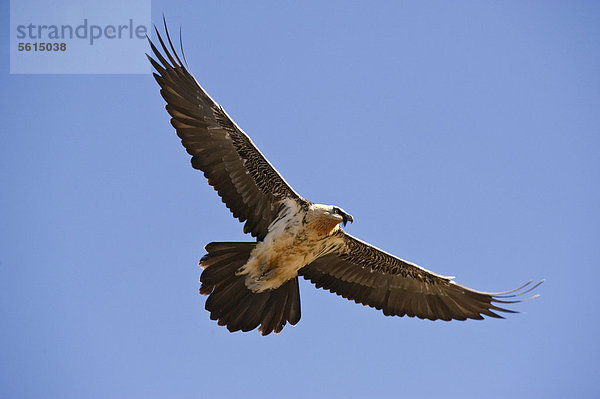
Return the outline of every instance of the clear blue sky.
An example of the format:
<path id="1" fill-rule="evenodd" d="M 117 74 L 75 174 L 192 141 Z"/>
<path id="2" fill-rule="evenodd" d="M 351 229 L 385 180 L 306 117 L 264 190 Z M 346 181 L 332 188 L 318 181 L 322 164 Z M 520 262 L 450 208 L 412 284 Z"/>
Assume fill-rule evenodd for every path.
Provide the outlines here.
<path id="1" fill-rule="evenodd" d="M 494 1 L 310 2 L 264 2 L 255 7 L 246 2 L 152 1 L 152 17 L 157 23 L 164 11 L 174 32 L 182 25 L 187 58 L 196 77 L 247 133 L 292 186 L 309 200 L 340 205 L 355 217 L 347 231 L 399 256 L 479 290 L 503 291 L 532 279 L 548 279 L 538 290 L 542 297 L 517 306 L 523 313 L 505 319 L 446 323 L 388 317 L 301 282 L 302 321 L 281 334 L 262 337 L 256 332 L 231 334 L 210 320 L 198 291 L 199 260 L 208 241 L 250 240 L 190 162 L 171 126 L 156 84 L 149 75 L 8 75 L 8 30 L 0 31 L 2 104 L 0 111 L 0 398 L 51 398 L 368 397 L 598 398 L 600 394 L 598 291 L 600 245 L 600 3 L 591 1 Z M 2 21 L 8 23 L 9 2 L 1 2 Z"/>

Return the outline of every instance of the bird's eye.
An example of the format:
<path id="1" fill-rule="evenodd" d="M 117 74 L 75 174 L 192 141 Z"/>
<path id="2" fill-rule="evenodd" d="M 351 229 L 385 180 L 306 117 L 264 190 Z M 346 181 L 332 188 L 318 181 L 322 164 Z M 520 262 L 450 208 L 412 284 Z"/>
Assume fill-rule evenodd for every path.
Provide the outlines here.
<path id="1" fill-rule="evenodd" d="M 340 214 L 341 216 L 341 210 L 337 207 L 333 207 L 333 213 L 336 214 Z"/>

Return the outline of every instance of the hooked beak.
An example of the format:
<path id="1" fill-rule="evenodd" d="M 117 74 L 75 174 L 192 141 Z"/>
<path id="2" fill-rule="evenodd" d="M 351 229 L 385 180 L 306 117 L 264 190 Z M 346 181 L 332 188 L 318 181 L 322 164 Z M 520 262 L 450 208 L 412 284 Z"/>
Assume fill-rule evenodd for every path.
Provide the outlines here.
<path id="1" fill-rule="evenodd" d="M 353 223 L 353 217 L 351 215 L 343 213 L 345 214 L 342 215 L 343 219 L 343 223 L 344 227 L 346 226 L 347 222 Z"/>

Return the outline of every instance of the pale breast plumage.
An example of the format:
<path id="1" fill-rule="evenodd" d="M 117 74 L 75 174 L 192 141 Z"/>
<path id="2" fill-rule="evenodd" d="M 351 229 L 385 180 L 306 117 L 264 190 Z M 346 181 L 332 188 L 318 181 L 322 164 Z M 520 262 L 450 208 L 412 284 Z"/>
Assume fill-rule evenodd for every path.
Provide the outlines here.
<path id="1" fill-rule="evenodd" d="M 342 245 L 342 238 L 332 233 L 339 229 L 338 223 L 327 217 L 321 217 L 323 205 L 311 204 L 306 212 L 294 200 L 286 199 L 280 215 L 269 227 L 268 233 L 263 241 L 257 243 L 245 265 L 236 274 L 245 276 L 245 285 L 255 293 L 278 288 L 285 282 L 296 277 L 299 270 L 319 257 L 331 252 Z"/>

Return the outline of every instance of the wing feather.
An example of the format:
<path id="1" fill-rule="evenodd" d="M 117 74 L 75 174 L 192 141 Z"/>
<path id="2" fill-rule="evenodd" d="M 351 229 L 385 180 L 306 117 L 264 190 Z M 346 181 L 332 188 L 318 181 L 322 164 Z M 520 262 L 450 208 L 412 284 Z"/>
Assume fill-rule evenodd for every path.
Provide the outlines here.
<path id="1" fill-rule="evenodd" d="M 261 241 L 267 233 L 269 224 L 277 217 L 282 199 L 291 198 L 303 203 L 307 202 L 291 188 L 254 145 L 250 139 L 227 114 L 202 88 L 183 64 L 173 46 L 165 22 L 165 29 L 168 47 L 156 28 L 156 33 L 161 50 L 149 39 L 153 57 L 147 56 L 156 71 L 153 76 L 161 88 L 161 94 L 167 103 L 166 108 L 171 117 L 171 124 L 176 130 L 186 151 L 192 156 L 191 162 L 193 167 L 202 171 L 210 184 L 217 192 L 236 218 L 245 223 L 244 232 L 249 233 Z"/>
<path id="2" fill-rule="evenodd" d="M 511 297 L 525 294 L 541 283 L 530 288 L 531 281 L 515 290 L 502 293 L 489 293 L 476 291 L 456 283 L 449 277 L 439 275 L 389 254 L 349 235 L 340 229 L 338 233 L 343 238 L 343 243 L 336 252 L 322 256 L 300 270 L 299 274 L 313 283 L 319 288 L 323 288 L 350 300 L 382 310 L 385 315 L 407 316 L 433 320 L 451 320 L 482 319 L 484 315 L 489 317 L 503 318 L 495 312 L 516 313 L 515 311 L 498 306 L 500 304 L 521 302 L 521 300 L 508 301 L 501 299 L 511 292 Z"/>

